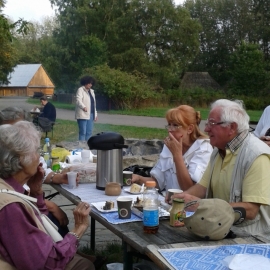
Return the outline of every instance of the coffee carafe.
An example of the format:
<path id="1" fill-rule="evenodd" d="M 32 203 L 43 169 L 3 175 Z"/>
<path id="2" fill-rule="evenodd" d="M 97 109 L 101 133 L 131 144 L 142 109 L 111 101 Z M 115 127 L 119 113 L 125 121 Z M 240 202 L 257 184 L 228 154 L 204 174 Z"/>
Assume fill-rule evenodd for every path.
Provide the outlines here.
<path id="1" fill-rule="evenodd" d="M 97 160 L 96 183 L 96 188 L 100 190 L 105 190 L 106 182 L 114 182 L 119 183 L 122 188 L 123 184 L 122 172 L 123 170 L 123 148 L 127 148 L 128 146 L 124 144 L 124 138 L 120 134 L 112 132 L 101 132 L 91 137 L 88 141 L 88 145 L 90 150 L 94 149 L 97 150 Z"/>

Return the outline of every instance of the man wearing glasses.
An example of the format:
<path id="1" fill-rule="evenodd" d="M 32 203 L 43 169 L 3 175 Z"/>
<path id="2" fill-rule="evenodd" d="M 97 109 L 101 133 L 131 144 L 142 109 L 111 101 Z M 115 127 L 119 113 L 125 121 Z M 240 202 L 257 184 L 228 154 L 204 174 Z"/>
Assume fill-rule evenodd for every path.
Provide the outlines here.
<path id="1" fill-rule="evenodd" d="M 200 182 L 189 189 L 185 192 L 174 197 L 184 198 L 186 202 L 200 198 L 217 198 L 222 199 L 230 203 L 234 207 L 241 207 L 246 209 L 246 218 L 244 222 L 239 225 L 245 230 L 252 234 L 263 234 L 270 231 L 270 187 L 269 183 L 270 177 L 270 150 L 268 146 L 249 132 L 249 117 L 244 109 L 241 101 L 233 101 L 222 99 L 212 103 L 208 119 L 206 123 L 205 130 L 209 136 L 211 145 L 215 147 L 212 154 L 207 168 Z"/>

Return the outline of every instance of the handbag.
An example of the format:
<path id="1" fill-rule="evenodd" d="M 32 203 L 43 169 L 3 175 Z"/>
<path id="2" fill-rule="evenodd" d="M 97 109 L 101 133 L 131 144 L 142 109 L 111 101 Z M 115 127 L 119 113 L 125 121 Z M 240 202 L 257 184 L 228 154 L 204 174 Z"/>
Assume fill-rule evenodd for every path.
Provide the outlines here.
<path id="1" fill-rule="evenodd" d="M 5 189 L 1 189 L 0 192 L 1 193 L 7 193 L 21 198 L 22 199 L 35 210 L 39 215 L 42 222 L 42 224 L 45 229 L 47 233 L 47 234 L 51 236 L 54 242 L 57 242 L 63 240 L 63 237 L 59 234 L 57 226 L 45 215 L 40 213 L 39 209 L 31 202 L 37 202 L 37 199 L 23 194 L 17 192 L 12 190 Z"/>
<path id="2" fill-rule="evenodd" d="M 124 171 L 130 171 L 134 173 L 135 174 L 137 174 L 144 177 L 151 177 L 150 172 L 151 171 L 153 167 L 141 165 L 134 165 L 130 166 L 124 169 Z"/>

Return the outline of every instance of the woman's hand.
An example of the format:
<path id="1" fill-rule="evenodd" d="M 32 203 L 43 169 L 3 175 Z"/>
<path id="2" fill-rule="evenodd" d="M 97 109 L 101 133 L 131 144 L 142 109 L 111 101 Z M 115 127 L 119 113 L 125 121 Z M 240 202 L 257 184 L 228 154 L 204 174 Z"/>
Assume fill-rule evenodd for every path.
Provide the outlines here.
<path id="1" fill-rule="evenodd" d="M 36 196 L 42 194 L 43 194 L 42 185 L 45 172 L 43 168 L 42 169 L 42 164 L 40 163 L 37 169 L 37 171 L 35 175 L 34 175 L 28 180 L 27 185 L 29 186 L 30 190 L 30 195 L 35 197 Z"/>
<path id="2" fill-rule="evenodd" d="M 45 200 L 45 202 L 49 212 L 51 212 L 55 218 L 59 221 L 61 227 L 62 226 L 67 226 L 69 222 L 68 218 L 65 212 L 58 206 L 53 202 L 48 200 Z"/>
<path id="3" fill-rule="evenodd" d="M 77 206 L 73 211 L 74 219 L 75 223 L 75 227 L 72 231 L 78 235 L 80 237 L 82 236 L 87 229 L 89 225 L 89 214 L 91 209 L 89 204 L 85 202 L 82 202 L 77 205 Z"/>
<path id="4" fill-rule="evenodd" d="M 131 179 L 132 183 L 135 183 L 142 184 L 141 177 L 141 176 L 136 174 L 132 174 L 132 181 Z"/>
<path id="5" fill-rule="evenodd" d="M 168 136 L 165 138 L 164 142 L 165 144 L 171 152 L 174 158 L 180 155 L 182 156 L 183 154 L 183 147 L 182 142 L 182 138 L 181 136 L 178 142 L 175 137 L 169 132 Z"/>
<path id="6" fill-rule="evenodd" d="M 270 136 L 264 136 L 260 137 L 261 140 L 269 146 L 270 146 Z"/>
<path id="7" fill-rule="evenodd" d="M 87 108 L 85 106 L 83 109 L 84 112 L 87 112 Z"/>
<path id="8" fill-rule="evenodd" d="M 59 173 L 55 174 L 52 179 L 52 183 L 55 184 L 68 184 L 68 180 L 67 173 Z M 52 172 L 48 174 L 44 182 L 44 183 L 49 184 L 50 184 L 50 180 L 53 173 L 54 174 L 54 172 Z M 78 187 L 79 181 L 79 176 L 77 172 L 76 180 L 76 184 Z"/>

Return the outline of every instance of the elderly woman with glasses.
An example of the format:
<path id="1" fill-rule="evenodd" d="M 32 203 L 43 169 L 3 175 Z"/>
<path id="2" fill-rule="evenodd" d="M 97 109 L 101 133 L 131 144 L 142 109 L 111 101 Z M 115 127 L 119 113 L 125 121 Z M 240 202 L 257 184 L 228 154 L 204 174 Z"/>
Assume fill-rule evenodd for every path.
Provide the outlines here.
<path id="1" fill-rule="evenodd" d="M 181 105 L 181 106 L 171 109 L 166 113 L 166 118 L 168 125 L 164 127 L 168 130 L 168 135 L 164 141 L 164 146 L 157 163 L 151 171 L 151 178 L 147 177 L 144 177 L 134 174 L 131 181 L 142 184 L 151 179 L 156 181 L 157 185 L 160 190 L 177 189 L 187 190 L 190 187 L 199 182 L 205 170 L 210 158 L 213 149 L 208 138 L 199 128 L 199 124 L 201 120 L 200 116 L 200 112 L 196 112 L 193 108 L 187 105 Z"/>
<path id="2" fill-rule="evenodd" d="M 6 124 L 0 126 L 0 204 L 0 269 L 25 269 L 29 270 L 46 269 L 92 270 L 96 269 L 92 262 L 76 254 L 80 239 L 89 226 L 89 216 L 90 208 L 89 204 L 81 202 L 73 211 L 75 226 L 63 239 L 55 242 L 46 230 L 43 222 L 37 210 L 33 208 L 21 198 L 23 194 L 27 201 L 36 199 L 36 206 L 42 214 L 47 214 L 47 209 L 44 200 L 44 195 L 42 187 L 43 170 L 39 161 L 40 134 L 32 123 L 25 121 L 20 121 L 12 125 Z M 26 191 L 23 186 L 27 183 L 30 189 L 30 196 L 28 196 Z M 5 193 L 5 190 L 8 190 L 14 194 Z M 20 195 L 14 195 L 15 192 Z"/>

